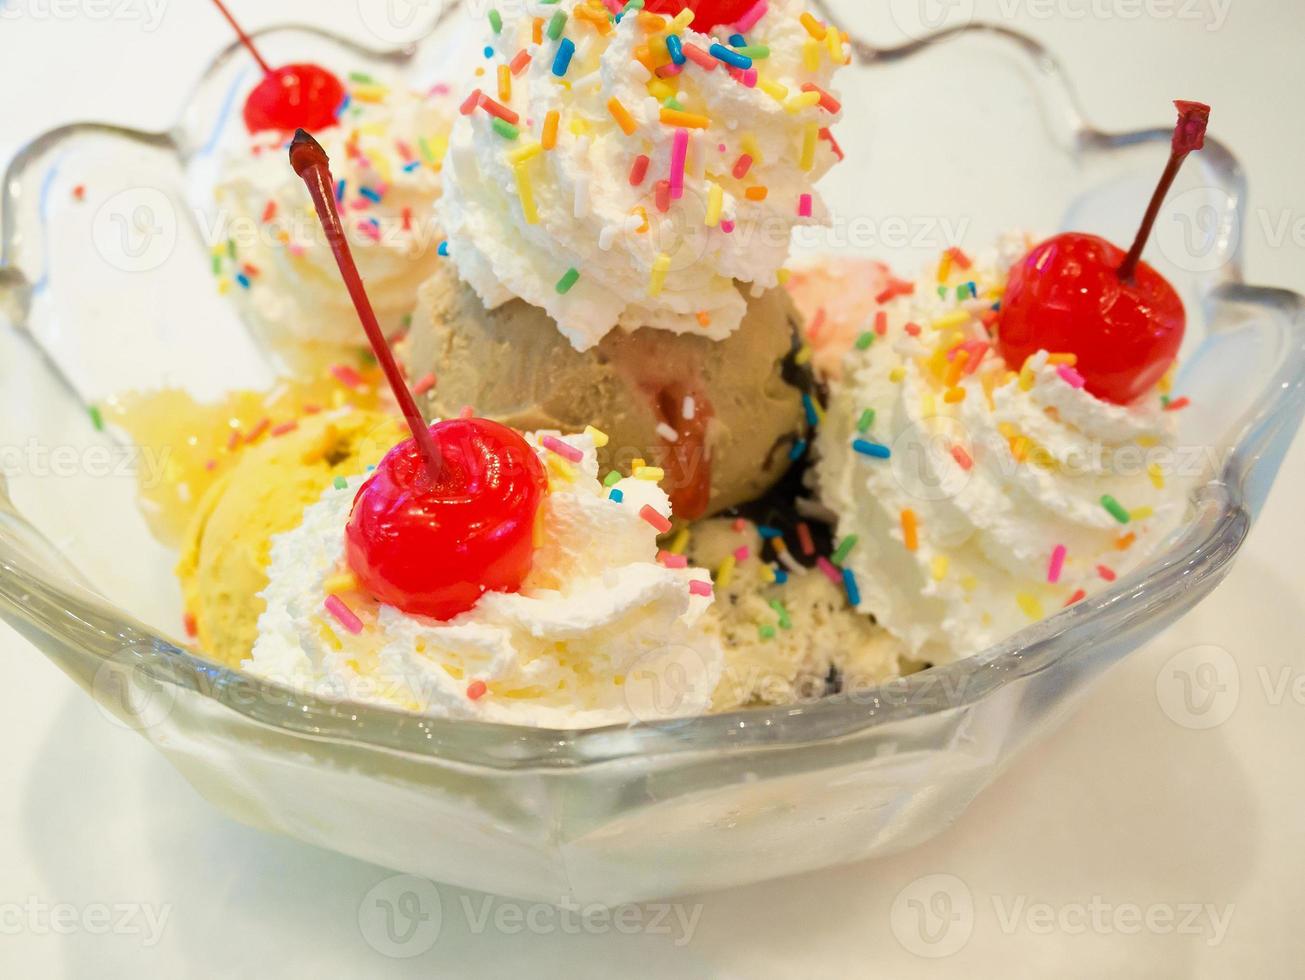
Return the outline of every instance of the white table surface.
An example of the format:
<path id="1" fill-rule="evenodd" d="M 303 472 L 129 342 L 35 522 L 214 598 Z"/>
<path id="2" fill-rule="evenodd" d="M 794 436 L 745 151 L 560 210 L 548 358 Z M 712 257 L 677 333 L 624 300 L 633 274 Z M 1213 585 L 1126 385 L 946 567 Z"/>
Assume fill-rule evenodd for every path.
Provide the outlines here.
<path id="1" fill-rule="evenodd" d="M 856 976 L 1285 977 L 1299 975 L 1305 940 L 1290 910 L 1305 905 L 1305 771 L 1293 752 L 1305 742 L 1305 666 L 1296 619 L 1305 608 L 1304 444 L 1297 445 L 1237 567 L 1215 596 L 1173 630 L 1110 674 L 1062 731 L 1028 754 L 943 837 L 900 857 L 686 900 L 693 927 L 628 935 L 595 924 L 577 936 L 573 921 L 534 912 L 533 925 L 515 926 L 529 908 L 439 885 L 444 927 L 430 949 L 406 961 L 380 956 L 358 925 L 358 907 L 387 871 L 239 826 L 212 810 L 141 738 L 108 725 L 90 700 L 15 634 L 0 626 L 7 676 L 0 697 L 0 977 L 495 975 Z M 1247 266 L 1253 281 L 1305 289 L 1305 125 L 1292 101 L 1305 89 L 1305 5 L 1293 0 L 884 0 L 865 15 L 890 37 L 889 12 L 909 20 L 919 7 L 1004 20 L 1040 36 L 1063 58 L 1093 120 L 1114 128 L 1163 121 L 1165 99 L 1184 96 L 1214 103 L 1216 132 L 1239 151 L 1252 183 Z M 206 4 L 145 0 L 0 0 L 0 89 L 11 93 L 0 116 L 0 151 L 6 153 L 44 128 L 79 117 L 163 126 L 183 88 L 227 35 Z M 1218 695 L 1214 728 L 1198 731 L 1177 723 L 1170 657 L 1209 644 L 1232 654 L 1241 684 Z M 358 31 L 386 0 L 321 3 L 234 0 L 251 26 L 314 17 L 336 29 Z M 942 890 L 960 904 L 968 894 L 973 912 L 927 952 L 955 952 L 942 960 L 916 955 L 908 902 Z M 0 362 L 0 406 L 13 389 Z"/>

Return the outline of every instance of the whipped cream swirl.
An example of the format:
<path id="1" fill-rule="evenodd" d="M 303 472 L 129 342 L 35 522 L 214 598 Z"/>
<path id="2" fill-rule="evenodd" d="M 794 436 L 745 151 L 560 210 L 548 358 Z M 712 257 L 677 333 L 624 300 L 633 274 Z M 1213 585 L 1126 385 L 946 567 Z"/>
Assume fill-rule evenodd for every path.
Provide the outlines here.
<path id="1" fill-rule="evenodd" d="M 725 662 L 717 627 L 707 614 L 711 605 L 710 575 L 700 569 L 668 567 L 658 562 L 657 531 L 639 513 L 644 506 L 669 516 L 670 502 L 655 482 L 626 477 L 609 490 L 598 481 L 595 447 L 590 436 L 568 436 L 564 441 L 585 455 L 574 465 L 539 445 L 540 433 L 527 437 L 547 466 L 551 486 L 540 511 L 533 567 L 519 593 L 486 592 L 472 609 L 446 622 L 410 615 L 353 591 L 337 592 L 345 551 L 344 529 L 363 475 L 325 491 L 320 501 L 307 508 L 301 526 L 273 539 L 264 611 L 248 671 L 327 696 L 389 705 L 424 714 L 554 728 L 574 728 L 698 714 L 708 711 Z M 324 609 L 329 594 L 337 594 L 363 626 L 353 634 Z"/>
<path id="2" fill-rule="evenodd" d="M 599 0 L 524 1 L 501 14 L 501 30 L 488 29 L 487 43 L 495 54 L 472 84 L 495 102 L 492 107 L 472 96 L 453 129 L 449 185 L 437 208 L 459 273 L 491 310 L 517 297 L 546 310 L 578 351 L 594 347 L 611 329 L 651 327 L 723 339 L 739 327 L 747 307 L 740 283 L 759 291 L 775 287 L 797 224 L 825 224 L 828 212 L 813 187 L 840 153 L 828 128 L 841 116 L 841 106 L 829 89 L 831 76 L 848 58 L 843 35 L 811 18 L 795 0 L 771 0 L 737 51 L 723 44 L 735 31 L 721 27 L 711 37 L 647 12 L 629 11 L 616 20 Z M 710 52 L 716 52 L 750 69 L 731 67 Z"/>
<path id="3" fill-rule="evenodd" d="M 887 332 L 847 358 L 819 439 L 818 474 L 822 499 L 838 516 L 838 536 L 858 538 L 846 561 L 858 580 L 862 610 L 871 613 L 919 659 L 939 663 L 974 654 L 1099 588 L 1145 557 L 1181 519 L 1185 508 L 1184 482 L 1174 476 L 1176 426 L 1157 395 L 1128 406 L 1108 404 L 1085 391 L 1067 358 L 1041 351 L 1013 373 L 990 347 L 984 324 L 1004 287 L 1006 271 L 1028 248 L 1022 239 L 1013 236 L 973 268 L 931 273 L 887 306 Z"/>
<path id="4" fill-rule="evenodd" d="M 343 224 L 378 318 L 386 332 L 397 331 L 415 306 L 417 287 L 435 271 L 441 238 L 431 211 L 441 192 L 443 159 L 457 106 L 445 88 L 419 94 L 399 85 L 351 81 L 350 98 L 338 125 L 314 134 L 330 157 Z M 225 156 L 215 189 L 219 244 L 214 253 L 219 281 L 272 338 L 343 345 L 362 345 L 365 339 L 304 185 L 287 163 L 283 136 L 257 133 Z"/>

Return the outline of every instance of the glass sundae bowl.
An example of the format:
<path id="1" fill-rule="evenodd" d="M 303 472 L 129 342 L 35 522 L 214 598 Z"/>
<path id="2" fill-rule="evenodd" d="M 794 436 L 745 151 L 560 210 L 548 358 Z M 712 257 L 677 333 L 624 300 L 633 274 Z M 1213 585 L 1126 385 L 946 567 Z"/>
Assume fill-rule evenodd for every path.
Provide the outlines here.
<path id="1" fill-rule="evenodd" d="M 531 900 L 621 903 L 735 885 L 889 853 L 925 841 L 951 823 L 1024 746 L 1043 737 L 1105 671 L 1198 603 L 1223 578 L 1261 508 L 1305 408 L 1305 306 L 1296 294 L 1245 285 L 1239 260 L 1245 184 L 1234 155 L 1215 141 L 1189 163 L 1164 210 L 1148 259 L 1176 285 L 1188 306 L 1189 330 L 1175 392 L 1189 398 L 1178 439 L 1193 488 L 1184 525 L 1147 563 L 1097 595 L 972 657 L 882 685 L 785 706 L 603 729 L 558 731 L 429 718 L 291 689 L 210 663 L 179 640 L 182 610 L 169 550 L 152 537 L 137 505 L 137 479 L 166 479 L 167 458 L 134 451 L 86 410 L 111 395 L 169 384 L 203 397 L 272 383 L 282 365 L 213 285 L 209 257 L 230 232 L 208 203 L 219 150 L 240 120 L 232 108 L 253 80 L 253 65 L 233 44 L 205 72 L 172 130 L 153 134 L 94 124 L 68 126 L 33 141 L 10 165 L 0 206 L 0 310 L 8 321 L 6 384 L 20 386 L 24 411 L 0 419 L 6 481 L 0 508 L 0 614 L 121 721 L 151 741 L 213 803 L 242 821 L 407 872 Z M 1086 123 L 1054 61 L 1029 38 L 977 24 L 886 51 L 863 43 L 841 81 L 847 117 L 838 134 L 851 163 L 835 169 L 823 187 L 835 216 L 832 229 L 798 236 L 805 257 L 861 255 L 888 259 L 908 273 L 949 245 L 981 246 L 1007 228 L 1086 230 L 1127 242 L 1168 150 L 1170 128 L 1109 134 Z M 278 28 L 258 35 L 269 57 L 430 81 L 460 42 L 463 13 L 454 6 L 417 45 L 384 53 L 309 28 Z"/>

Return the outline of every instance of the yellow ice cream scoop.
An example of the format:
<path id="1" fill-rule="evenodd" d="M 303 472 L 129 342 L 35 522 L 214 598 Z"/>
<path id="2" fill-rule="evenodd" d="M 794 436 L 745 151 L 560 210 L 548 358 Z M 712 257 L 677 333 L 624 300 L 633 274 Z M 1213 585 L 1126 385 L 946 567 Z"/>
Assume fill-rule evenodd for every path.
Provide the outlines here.
<path id="1" fill-rule="evenodd" d="M 264 604 L 258 595 L 267 585 L 266 573 L 272 537 L 298 526 L 306 506 L 316 501 L 337 476 L 354 476 L 376 463 L 406 435 L 401 421 L 380 413 L 346 410 L 304 418 L 296 430 L 248 449 L 236 465 L 217 480 L 203 496 L 186 533 L 177 569 L 187 610 L 193 620 L 201 649 L 214 660 L 235 667 L 249 657 Z"/>

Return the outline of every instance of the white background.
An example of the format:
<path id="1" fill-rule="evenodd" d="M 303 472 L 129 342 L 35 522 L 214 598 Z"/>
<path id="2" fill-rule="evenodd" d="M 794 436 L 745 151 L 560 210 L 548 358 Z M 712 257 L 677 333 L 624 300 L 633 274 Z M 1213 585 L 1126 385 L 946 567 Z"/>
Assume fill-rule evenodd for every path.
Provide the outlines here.
<path id="1" fill-rule="evenodd" d="M 518 933 L 494 926 L 495 916 L 517 914 L 502 901 L 439 886 L 444 928 L 431 948 L 412 960 L 385 959 L 359 926 L 359 906 L 388 871 L 237 826 L 211 809 L 140 738 L 108 725 L 89 699 L 17 636 L 0 627 L 5 669 L 0 702 L 0 977 L 487 975 L 596 976 L 619 973 L 686 976 L 1065 976 L 1284 977 L 1298 975 L 1305 944 L 1295 914 L 1305 901 L 1305 707 L 1290 685 L 1305 676 L 1298 619 L 1305 606 L 1304 444 L 1298 444 L 1259 525 L 1227 583 L 1186 621 L 1109 675 L 1065 729 L 1026 756 L 943 837 L 902 857 L 687 900 L 681 913 L 698 916 L 692 934 L 572 935 L 541 911 Z M 1110 129 L 1164 123 L 1167 98 L 1196 98 L 1215 104 L 1215 132 L 1240 154 L 1251 183 L 1246 265 L 1251 281 L 1305 290 L 1305 123 L 1297 100 L 1305 90 L 1305 3 L 1279 0 L 950 0 L 951 15 L 1003 19 L 1042 38 L 1064 61 L 1092 120 Z M 202 0 L 8 0 L 0 3 L 0 152 L 49 127 L 81 117 L 163 127 L 200 67 L 228 38 L 222 24 Z M 1223 725 L 1190 731 L 1166 715 L 1156 691 L 1170 657 L 1200 644 L 1223 647 L 1239 665 L 1240 695 L 1223 694 Z M 958 951 L 944 960 L 921 959 L 899 941 L 892 927 L 935 885 L 973 906 L 973 928 L 928 951 Z M 363 32 L 365 22 L 352 0 L 325 3 L 233 0 L 250 26 L 312 18 L 336 30 Z M 876 36 L 887 40 L 920 3 L 947 10 L 948 0 L 858 1 Z M 134 905 L 129 927 L 144 927 L 145 907 L 168 916 L 157 944 L 130 928 L 102 935 L 101 908 Z M 1195 919 L 1196 936 L 1174 933 L 1190 902 L 1231 917 L 1218 943 L 1207 911 Z M 58 935 L 43 906 L 70 905 Z M 1159 917 L 1131 929 L 1133 906 Z M 11 389 L 0 363 L 0 398 Z M 373 14 L 385 0 L 360 0 Z"/>

